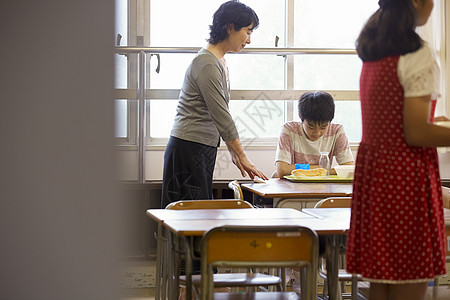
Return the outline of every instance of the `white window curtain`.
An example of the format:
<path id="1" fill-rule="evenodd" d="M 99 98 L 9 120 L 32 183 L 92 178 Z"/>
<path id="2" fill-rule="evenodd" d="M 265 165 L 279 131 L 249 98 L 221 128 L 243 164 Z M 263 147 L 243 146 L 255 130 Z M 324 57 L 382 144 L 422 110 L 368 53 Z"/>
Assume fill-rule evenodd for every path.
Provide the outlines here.
<path id="1" fill-rule="evenodd" d="M 439 1 L 435 1 L 435 5 L 432 14 L 429 19 L 426 25 L 418 28 L 418 33 L 424 40 L 428 42 L 435 52 L 437 57 L 436 57 L 441 70 L 441 97 L 438 101 L 436 109 L 436 115 L 445 115 L 447 106 L 448 106 L 446 94 L 447 94 L 446 77 L 446 73 L 445 68 L 446 64 L 445 45 L 445 37 L 443 34 L 445 31 L 446 22 L 445 24 L 445 11 L 441 8 L 445 7 L 444 0 Z"/>
<path id="2" fill-rule="evenodd" d="M 448 26 L 445 21 L 446 10 L 445 0 L 440 1 L 435 1 L 435 5 L 433 12 L 428 21 L 427 24 L 419 28 L 418 32 L 423 39 L 428 42 L 435 51 L 441 71 L 441 80 L 440 87 L 441 96 L 438 100 L 435 115 L 438 116 L 446 115 L 449 105 L 447 97 L 448 86 L 447 83 L 447 70 L 446 51 L 447 51 L 445 43 L 446 38 L 445 35 L 446 30 L 445 26 Z M 437 149 L 439 153 L 443 153 L 450 152 L 450 147 L 441 147 Z"/>

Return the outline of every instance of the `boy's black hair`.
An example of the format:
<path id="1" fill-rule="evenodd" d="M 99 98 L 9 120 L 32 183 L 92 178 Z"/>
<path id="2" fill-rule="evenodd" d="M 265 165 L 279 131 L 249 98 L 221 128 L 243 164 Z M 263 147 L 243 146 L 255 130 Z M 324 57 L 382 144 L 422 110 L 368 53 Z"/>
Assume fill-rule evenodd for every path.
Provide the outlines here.
<path id="1" fill-rule="evenodd" d="M 388 56 L 396 56 L 416 51 L 422 46 L 423 42 L 419 35 L 415 32 L 416 26 L 414 7 L 411 0 L 379 0 L 380 7 L 369 19 L 363 28 L 356 42 L 356 47 L 359 57 L 364 61 L 375 61 Z"/>
<path id="2" fill-rule="evenodd" d="M 302 121 L 306 120 L 312 122 L 320 124 L 330 122 L 333 120 L 335 112 L 335 105 L 333 97 L 329 93 L 321 91 L 315 92 L 307 92 L 302 94 L 298 102 L 298 110 L 299 116 Z"/>
<path id="3" fill-rule="evenodd" d="M 235 30 L 238 31 L 243 27 L 247 27 L 253 23 L 253 29 L 257 28 L 259 24 L 259 19 L 257 15 L 253 9 L 242 3 L 236 0 L 232 0 L 226 2 L 222 4 L 214 14 L 213 19 L 213 23 L 210 27 L 210 37 L 206 40 L 212 44 L 216 44 L 220 42 L 225 40 L 228 36 L 228 25 L 233 24 Z"/>

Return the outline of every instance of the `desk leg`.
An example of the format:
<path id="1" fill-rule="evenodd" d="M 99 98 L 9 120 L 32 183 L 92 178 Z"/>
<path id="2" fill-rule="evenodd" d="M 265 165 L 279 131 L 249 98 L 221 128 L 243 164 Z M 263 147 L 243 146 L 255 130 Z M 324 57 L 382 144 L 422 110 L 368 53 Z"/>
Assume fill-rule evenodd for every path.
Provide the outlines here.
<path id="1" fill-rule="evenodd" d="M 351 291 L 352 295 L 351 296 L 351 300 L 356 300 L 358 299 L 357 282 L 357 276 L 353 274 L 352 277 L 352 282 Z"/>
<path id="2" fill-rule="evenodd" d="M 168 289 L 167 293 L 170 300 L 175 300 L 179 298 L 179 276 L 180 264 L 179 243 L 177 237 L 170 233 L 169 236 L 169 242 L 168 244 L 170 248 L 170 253 L 171 253 L 170 257 L 168 261 Z"/>
<path id="3" fill-rule="evenodd" d="M 327 235 L 326 237 L 327 241 L 326 246 L 326 262 L 327 276 L 329 299 L 334 300 L 338 299 L 338 260 L 339 254 L 338 235 Z"/>
<path id="4" fill-rule="evenodd" d="M 171 244 L 171 240 L 165 230 L 165 229 L 161 222 L 158 226 L 156 238 L 157 242 L 157 247 L 156 270 L 156 285 L 155 300 L 166 300 L 166 296 L 168 289 L 168 279 L 170 275 L 170 269 L 169 265 L 171 254 L 170 250 Z"/>
<path id="5" fill-rule="evenodd" d="M 162 227 L 163 241 L 161 249 L 162 253 L 161 266 L 160 264 L 161 270 L 161 284 L 159 285 L 160 289 L 159 295 L 161 300 L 166 300 L 167 295 L 168 291 L 168 280 L 170 273 L 170 271 L 168 263 L 170 260 L 171 256 L 170 248 L 171 246 L 169 237 L 170 233 L 167 233 L 163 225 Z"/>
<path id="6" fill-rule="evenodd" d="M 162 269 L 163 263 L 163 249 L 162 251 L 163 245 L 161 244 L 165 241 L 163 241 L 163 237 L 162 230 L 163 232 L 162 224 L 160 223 L 158 225 L 157 235 L 156 237 L 157 241 L 157 245 L 156 266 L 156 283 L 155 300 L 160 300 L 161 298 L 161 290 L 163 289 L 162 282 L 163 281 L 164 282 Z"/>
<path id="7" fill-rule="evenodd" d="M 169 274 L 169 299 L 175 300 L 179 299 L 179 293 L 180 289 L 179 285 L 180 267 L 180 262 L 183 257 L 185 261 L 186 288 L 186 299 L 191 300 L 192 296 L 192 253 L 189 241 L 184 237 L 179 237 L 173 236 L 173 249 L 171 257 L 172 257 L 169 268 L 172 271 L 168 272 Z"/>
<path id="8" fill-rule="evenodd" d="M 177 237 L 173 235 L 170 231 L 167 231 L 166 254 L 166 258 L 162 267 L 164 271 L 165 275 L 163 278 L 163 286 L 161 290 L 161 300 L 172 299 L 178 299 L 179 293 L 178 280 L 180 271 L 180 267 L 178 245 Z"/>
<path id="9" fill-rule="evenodd" d="M 190 244 L 189 240 L 185 237 L 182 237 L 183 241 L 185 254 L 185 266 L 186 286 L 186 298 L 187 300 L 191 300 L 192 296 L 192 275 L 193 269 L 192 265 L 193 257 L 192 253 L 193 249 L 191 250 Z"/>

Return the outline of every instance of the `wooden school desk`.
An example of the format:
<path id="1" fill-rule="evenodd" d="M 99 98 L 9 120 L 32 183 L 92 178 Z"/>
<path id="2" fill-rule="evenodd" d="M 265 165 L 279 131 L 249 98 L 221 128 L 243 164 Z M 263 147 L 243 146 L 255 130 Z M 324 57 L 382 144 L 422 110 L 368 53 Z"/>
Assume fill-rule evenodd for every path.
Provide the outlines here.
<path id="1" fill-rule="evenodd" d="M 330 197 L 346 197 L 352 195 L 352 182 L 292 182 L 286 179 L 272 178 L 263 183 L 248 183 L 240 185 L 242 188 L 253 193 L 253 199 L 255 199 L 256 195 L 266 198 L 281 198 L 275 207 L 289 207 L 293 204 L 292 208 L 301 209 L 305 208 L 308 202 L 316 202 L 322 199 Z"/>
<path id="2" fill-rule="evenodd" d="M 169 293 L 169 299 L 178 299 L 178 283 L 179 267 L 177 263 L 182 252 L 186 257 L 186 273 L 187 277 L 186 292 L 188 298 L 191 294 L 190 275 L 192 271 L 191 261 L 193 254 L 193 246 L 190 242 L 192 237 L 199 237 L 212 228 L 224 225 L 244 225 L 261 226 L 274 225 L 279 226 L 294 225 L 305 226 L 314 230 L 320 235 L 327 235 L 330 241 L 327 245 L 326 254 L 330 299 L 337 299 L 337 287 L 338 257 L 339 247 L 332 247 L 337 243 L 338 237 L 345 234 L 349 226 L 349 210 L 347 213 L 335 214 L 331 217 L 327 218 L 301 212 L 295 209 L 283 208 L 269 208 L 265 209 L 246 209 L 242 210 L 224 209 L 198 210 L 176 210 L 154 209 L 147 210 L 147 215 L 158 223 L 157 266 L 157 272 L 156 299 L 165 299 L 165 293 Z"/>

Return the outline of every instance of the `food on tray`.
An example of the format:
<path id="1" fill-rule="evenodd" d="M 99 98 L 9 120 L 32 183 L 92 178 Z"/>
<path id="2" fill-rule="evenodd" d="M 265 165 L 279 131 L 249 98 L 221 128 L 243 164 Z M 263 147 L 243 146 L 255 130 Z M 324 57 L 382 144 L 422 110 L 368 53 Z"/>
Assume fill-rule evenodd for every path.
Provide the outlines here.
<path id="1" fill-rule="evenodd" d="M 314 168 L 316 169 L 311 169 L 307 170 L 303 169 L 297 169 L 292 171 L 291 174 L 292 176 L 297 177 L 313 177 L 322 176 L 322 177 L 327 175 L 327 170 L 323 168 Z"/>

